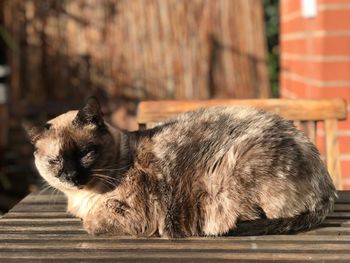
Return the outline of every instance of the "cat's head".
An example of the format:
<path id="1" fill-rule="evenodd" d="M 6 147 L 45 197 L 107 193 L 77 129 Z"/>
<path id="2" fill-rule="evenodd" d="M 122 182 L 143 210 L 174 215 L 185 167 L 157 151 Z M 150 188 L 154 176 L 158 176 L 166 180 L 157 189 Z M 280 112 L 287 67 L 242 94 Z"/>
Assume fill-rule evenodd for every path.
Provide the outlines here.
<path id="1" fill-rule="evenodd" d="M 116 149 L 117 147 L 115 137 L 112 135 L 110 126 L 104 122 L 98 101 L 94 98 L 89 98 L 85 106 L 81 109 L 77 111 L 70 111 L 59 116 L 49 121 L 43 126 L 26 126 L 27 132 L 35 148 L 34 156 L 35 158 L 35 164 L 41 176 L 52 186 L 64 192 L 73 191 L 81 189 L 92 189 L 104 186 L 112 180 L 108 178 L 108 173 L 111 163 L 114 163 L 117 154 Z"/>

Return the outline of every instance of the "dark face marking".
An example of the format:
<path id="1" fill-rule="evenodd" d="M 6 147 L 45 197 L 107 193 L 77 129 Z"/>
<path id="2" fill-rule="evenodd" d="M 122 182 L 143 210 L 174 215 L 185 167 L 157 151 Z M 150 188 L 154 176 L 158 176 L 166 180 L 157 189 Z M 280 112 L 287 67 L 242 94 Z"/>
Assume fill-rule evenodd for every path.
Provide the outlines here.
<path id="1" fill-rule="evenodd" d="M 75 186 L 79 187 L 85 185 L 89 181 L 91 172 L 90 170 L 98 160 L 100 156 L 100 149 L 101 147 L 97 141 L 89 141 L 87 142 L 77 141 L 67 135 L 64 139 L 62 146 L 59 152 L 59 156 L 55 159 L 49 161 L 52 166 L 56 165 L 61 164 L 60 168 L 56 176 L 63 182 L 69 183 Z"/>

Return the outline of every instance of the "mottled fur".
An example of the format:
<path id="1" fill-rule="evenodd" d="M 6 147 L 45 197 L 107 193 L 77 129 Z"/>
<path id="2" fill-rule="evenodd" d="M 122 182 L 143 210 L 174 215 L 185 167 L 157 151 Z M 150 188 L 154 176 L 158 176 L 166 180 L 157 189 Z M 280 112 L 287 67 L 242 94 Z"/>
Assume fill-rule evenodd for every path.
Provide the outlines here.
<path id="1" fill-rule="evenodd" d="M 230 231 L 237 234 L 258 234 L 287 233 L 312 228 L 319 224 L 331 209 L 336 195 L 335 189 L 314 145 L 289 122 L 274 114 L 248 108 L 229 108 L 221 107 L 199 110 L 183 114 L 153 129 L 129 133 L 114 128 L 103 122 L 97 101 L 91 100 L 82 110 L 69 112 L 49 121 L 49 129 L 43 130 L 36 128 L 28 129 L 36 149 L 35 162 L 40 174 L 54 187 L 65 193 L 68 199 L 68 211 L 83 219 L 84 228 L 91 234 L 109 233 L 128 234 L 138 236 L 184 237 L 202 235 L 222 235 Z M 87 144 L 98 148 L 87 160 L 82 150 Z M 247 228 L 246 222 L 253 223 Z"/>

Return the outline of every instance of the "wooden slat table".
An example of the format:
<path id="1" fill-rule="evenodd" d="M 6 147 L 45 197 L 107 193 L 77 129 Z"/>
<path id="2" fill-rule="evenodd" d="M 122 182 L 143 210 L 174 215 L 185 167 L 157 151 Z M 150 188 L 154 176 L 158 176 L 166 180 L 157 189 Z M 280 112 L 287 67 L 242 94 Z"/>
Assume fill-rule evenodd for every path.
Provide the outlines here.
<path id="1" fill-rule="evenodd" d="M 95 237 L 87 235 L 82 228 L 80 220 L 72 217 L 65 212 L 66 200 L 61 194 L 55 196 L 49 191 L 39 194 L 31 194 L 22 201 L 0 220 L 0 262 L 192 262 L 251 261 L 261 262 L 266 261 L 288 261 L 292 262 L 303 261 L 337 261 L 350 262 L 350 191 L 343 191 L 339 193 L 340 197 L 336 204 L 334 211 L 319 228 L 308 232 L 292 235 L 237 237 L 232 236 L 228 237 L 208 238 L 210 237 L 168 240 L 159 238 L 144 238 L 101 236 Z"/>

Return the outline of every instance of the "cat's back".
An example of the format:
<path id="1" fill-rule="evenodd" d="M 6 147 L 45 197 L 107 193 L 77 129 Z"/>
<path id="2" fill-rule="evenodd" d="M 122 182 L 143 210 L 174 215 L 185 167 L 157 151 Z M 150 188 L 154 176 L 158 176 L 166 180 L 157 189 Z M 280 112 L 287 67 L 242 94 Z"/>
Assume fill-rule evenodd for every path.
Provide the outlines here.
<path id="1" fill-rule="evenodd" d="M 260 143 L 270 141 L 270 147 L 279 140 L 290 138 L 307 142 L 306 137 L 293 126 L 291 122 L 283 119 L 275 114 L 248 107 L 213 107 L 184 113 L 170 120 L 159 127 L 159 132 L 157 132 L 153 139 L 156 145 L 156 150 L 160 152 L 168 150 L 172 152 L 180 151 L 205 153 L 209 154 L 218 151 L 225 151 L 233 145 L 243 147 L 251 143 Z M 197 154 L 196 154 L 197 157 L 203 157 Z"/>
<path id="2" fill-rule="evenodd" d="M 255 166 L 260 166 L 260 160 L 265 164 L 272 161 L 275 155 L 280 155 L 285 159 L 297 159 L 292 149 L 300 146 L 297 145 L 307 144 L 311 147 L 313 147 L 306 137 L 293 126 L 290 122 L 283 119 L 275 114 L 262 111 L 257 109 L 245 107 L 214 107 L 212 108 L 202 109 L 182 114 L 158 127 L 158 132 L 152 137 L 154 154 L 170 171 L 189 170 L 209 170 L 219 160 L 223 157 L 231 159 L 230 163 L 239 169 L 238 165 L 249 162 Z M 291 152 L 290 154 L 284 152 L 286 148 L 290 148 Z"/>
<path id="3" fill-rule="evenodd" d="M 165 174 L 177 177 L 181 174 L 186 174 L 190 177 L 205 173 L 218 175 L 217 169 L 225 169 L 230 174 L 242 181 L 253 181 L 257 183 L 264 180 L 277 178 L 290 181 L 294 184 L 299 184 L 300 180 L 317 181 L 328 184 L 330 179 L 320 157 L 317 149 L 303 133 L 295 128 L 292 122 L 286 120 L 275 114 L 252 108 L 236 107 L 214 107 L 185 113 L 162 125 L 152 139 L 153 143 L 153 152 L 156 158 L 166 170 Z M 326 182 L 320 178 L 326 178 Z"/>

